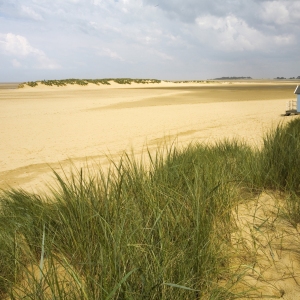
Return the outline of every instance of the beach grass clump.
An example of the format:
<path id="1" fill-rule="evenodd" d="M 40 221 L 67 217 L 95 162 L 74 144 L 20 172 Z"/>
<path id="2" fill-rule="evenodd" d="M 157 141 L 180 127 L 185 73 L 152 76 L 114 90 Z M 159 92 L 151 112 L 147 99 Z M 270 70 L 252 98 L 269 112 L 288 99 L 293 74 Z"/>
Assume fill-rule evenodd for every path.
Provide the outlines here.
<path id="1" fill-rule="evenodd" d="M 32 82 L 26 82 L 26 86 L 27 85 L 31 87 L 35 87 L 39 84 L 35 81 L 30 81 Z"/>
<path id="2" fill-rule="evenodd" d="M 56 175 L 60 187 L 55 189 L 47 196 L 32 195 L 20 190 L 5 191 L 1 196 L 0 229 L 0 249 L 3 259 L 1 267 L 0 287 L 3 293 L 7 293 L 12 297 L 31 294 L 32 299 L 40 299 L 36 290 L 43 289 L 44 294 L 56 299 L 70 299 L 60 297 L 59 293 L 66 295 L 67 286 L 71 285 L 70 298 L 82 295 L 82 299 L 199 299 L 208 298 L 211 293 L 226 293 L 217 281 L 225 279 L 228 273 L 227 248 L 230 242 L 230 213 L 235 194 L 227 179 L 229 178 L 226 166 L 222 166 L 220 157 L 217 164 L 214 158 L 214 149 L 198 146 L 180 150 L 175 148 L 159 152 L 150 158 L 150 167 L 127 156 L 106 175 L 102 173 L 85 177 L 81 171 L 67 179 Z M 31 283 L 18 285 L 24 278 Z M 55 267 L 60 270 L 60 274 L 54 272 Z M 32 275 L 34 268 L 39 276 Z"/>
<path id="3" fill-rule="evenodd" d="M 131 80 L 135 83 L 142 84 L 157 83 L 161 83 L 161 80 L 153 79 L 133 79 Z"/>
<path id="4" fill-rule="evenodd" d="M 86 82 L 98 85 L 100 84 L 105 85 L 110 85 L 110 84 L 109 80 L 105 79 L 85 79 Z"/>
<path id="5" fill-rule="evenodd" d="M 33 194 L 22 190 L 7 190 L 0 194 L 0 297 L 8 299 L 115 299 L 235 299 L 245 295 L 234 294 L 233 287 L 239 275 L 231 273 L 230 260 L 232 255 L 231 234 L 234 230 L 232 212 L 237 204 L 266 189 L 279 190 L 290 195 L 288 205 L 291 218 L 296 222 L 300 222 L 299 176 L 296 170 L 298 162 L 300 125 L 300 119 L 296 119 L 285 126 L 279 126 L 265 136 L 263 148 L 255 149 L 238 140 L 224 140 L 211 145 L 193 143 L 184 148 L 176 146 L 159 148 L 154 154 L 149 154 L 147 160 L 138 160 L 127 154 L 123 155 L 119 163 L 113 163 L 107 172 L 97 171 L 84 174 L 82 170 L 75 170 L 70 177 L 62 177 L 56 173 L 57 185 L 44 195 Z"/>
<path id="6" fill-rule="evenodd" d="M 43 84 L 49 86 L 65 86 L 67 85 L 65 81 L 61 80 L 44 80 L 40 82 L 42 83 L 40 84 Z"/>
<path id="7" fill-rule="evenodd" d="M 113 81 L 119 84 L 129 84 L 129 86 L 132 82 L 132 80 L 128 78 L 116 78 L 114 79 L 113 80 Z"/>
<path id="8" fill-rule="evenodd" d="M 282 190 L 290 190 L 295 192 L 300 195 L 300 174 L 299 170 L 300 160 L 300 119 L 297 118 L 288 123 L 286 126 L 280 125 L 274 130 L 266 134 L 263 141 L 264 143 L 261 155 L 261 160 L 262 174 L 265 181 L 265 186 Z"/>
<path id="9" fill-rule="evenodd" d="M 119 84 L 128 84 L 130 85 L 132 83 L 144 84 L 155 83 L 161 83 L 161 80 L 153 79 L 140 79 L 122 78 L 113 78 L 108 80 L 115 82 Z"/>

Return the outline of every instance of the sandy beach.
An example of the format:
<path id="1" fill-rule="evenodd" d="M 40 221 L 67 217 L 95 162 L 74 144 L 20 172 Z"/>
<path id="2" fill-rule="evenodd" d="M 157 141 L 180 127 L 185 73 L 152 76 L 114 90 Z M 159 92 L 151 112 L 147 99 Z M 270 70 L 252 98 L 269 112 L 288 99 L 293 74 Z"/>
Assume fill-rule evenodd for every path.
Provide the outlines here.
<path id="1" fill-rule="evenodd" d="M 31 190 L 41 188 L 41 183 L 49 180 L 53 177 L 51 169 L 68 169 L 71 161 L 77 168 L 85 164 L 107 166 L 110 158 L 117 159 L 123 152 L 133 150 L 138 156 L 147 146 L 152 151 L 164 141 L 171 142 L 175 141 L 182 145 L 195 141 L 209 143 L 226 138 L 240 138 L 253 145 L 260 145 L 263 134 L 269 129 L 294 117 L 281 117 L 286 108 L 286 100 L 293 100 L 296 83 L 272 82 L 251 82 L 183 83 L 163 82 L 159 84 L 139 84 L 123 85 L 114 83 L 109 86 L 90 84 L 86 86 L 47 87 L 42 85 L 17 89 L 0 88 L 0 118 L 1 122 L 0 133 L 0 188 L 19 187 Z"/>

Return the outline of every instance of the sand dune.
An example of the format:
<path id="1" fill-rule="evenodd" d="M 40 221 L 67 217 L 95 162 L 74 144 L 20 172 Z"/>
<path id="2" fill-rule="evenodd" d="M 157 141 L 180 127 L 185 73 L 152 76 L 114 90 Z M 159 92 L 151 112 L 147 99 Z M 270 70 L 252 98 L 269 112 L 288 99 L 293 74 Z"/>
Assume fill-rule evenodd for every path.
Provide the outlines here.
<path id="1" fill-rule="evenodd" d="M 141 84 L 121 85 L 114 83 L 109 86 L 103 85 L 99 86 L 91 84 L 84 86 L 49 87 L 42 85 L 34 88 L 28 87 L 21 89 L 0 89 L 1 117 L 0 139 L 0 187 L 4 188 L 8 186 L 28 188 L 36 188 L 51 172 L 51 168 L 68 167 L 71 159 L 77 167 L 84 163 L 99 164 L 103 166 L 108 163 L 107 155 L 117 158 L 123 150 L 132 150 L 139 155 L 146 145 L 153 149 L 164 140 L 173 141 L 177 139 L 178 143 L 186 144 L 192 141 L 209 142 L 225 138 L 241 138 L 252 144 L 260 144 L 263 132 L 281 122 L 285 122 L 288 118 L 280 117 L 285 110 L 286 100 L 294 98 L 293 91 L 296 84 L 284 83 L 217 83 L 213 84 L 164 82 L 160 84 Z"/>

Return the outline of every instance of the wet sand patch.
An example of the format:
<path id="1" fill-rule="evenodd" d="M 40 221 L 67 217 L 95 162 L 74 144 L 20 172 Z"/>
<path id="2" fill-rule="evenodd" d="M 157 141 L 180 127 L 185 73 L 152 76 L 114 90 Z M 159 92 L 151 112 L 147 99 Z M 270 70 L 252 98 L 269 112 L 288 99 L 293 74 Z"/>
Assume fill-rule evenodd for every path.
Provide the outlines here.
<path id="1" fill-rule="evenodd" d="M 268 85 L 253 85 L 241 85 L 211 86 L 189 87 L 172 87 L 150 88 L 140 88 L 144 90 L 160 90 L 173 92 L 172 94 L 161 97 L 153 97 L 127 103 L 122 102 L 111 105 L 101 107 L 101 109 L 116 109 L 153 106 L 164 105 L 174 105 L 193 104 L 223 102 L 250 101 L 263 100 L 290 99 L 294 89 L 294 85 L 280 85 L 276 86 Z"/>

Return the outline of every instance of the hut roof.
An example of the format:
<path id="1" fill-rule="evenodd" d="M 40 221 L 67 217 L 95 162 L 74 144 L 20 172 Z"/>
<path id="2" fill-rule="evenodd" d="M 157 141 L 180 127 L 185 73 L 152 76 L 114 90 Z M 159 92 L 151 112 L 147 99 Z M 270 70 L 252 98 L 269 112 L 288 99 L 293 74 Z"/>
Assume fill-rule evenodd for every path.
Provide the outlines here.
<path id="1" fill-rule="evenodd" d="M 296 94 L 300 94 L 300 88 L 299 84 L 296 88 L 294 93 Z"/>

